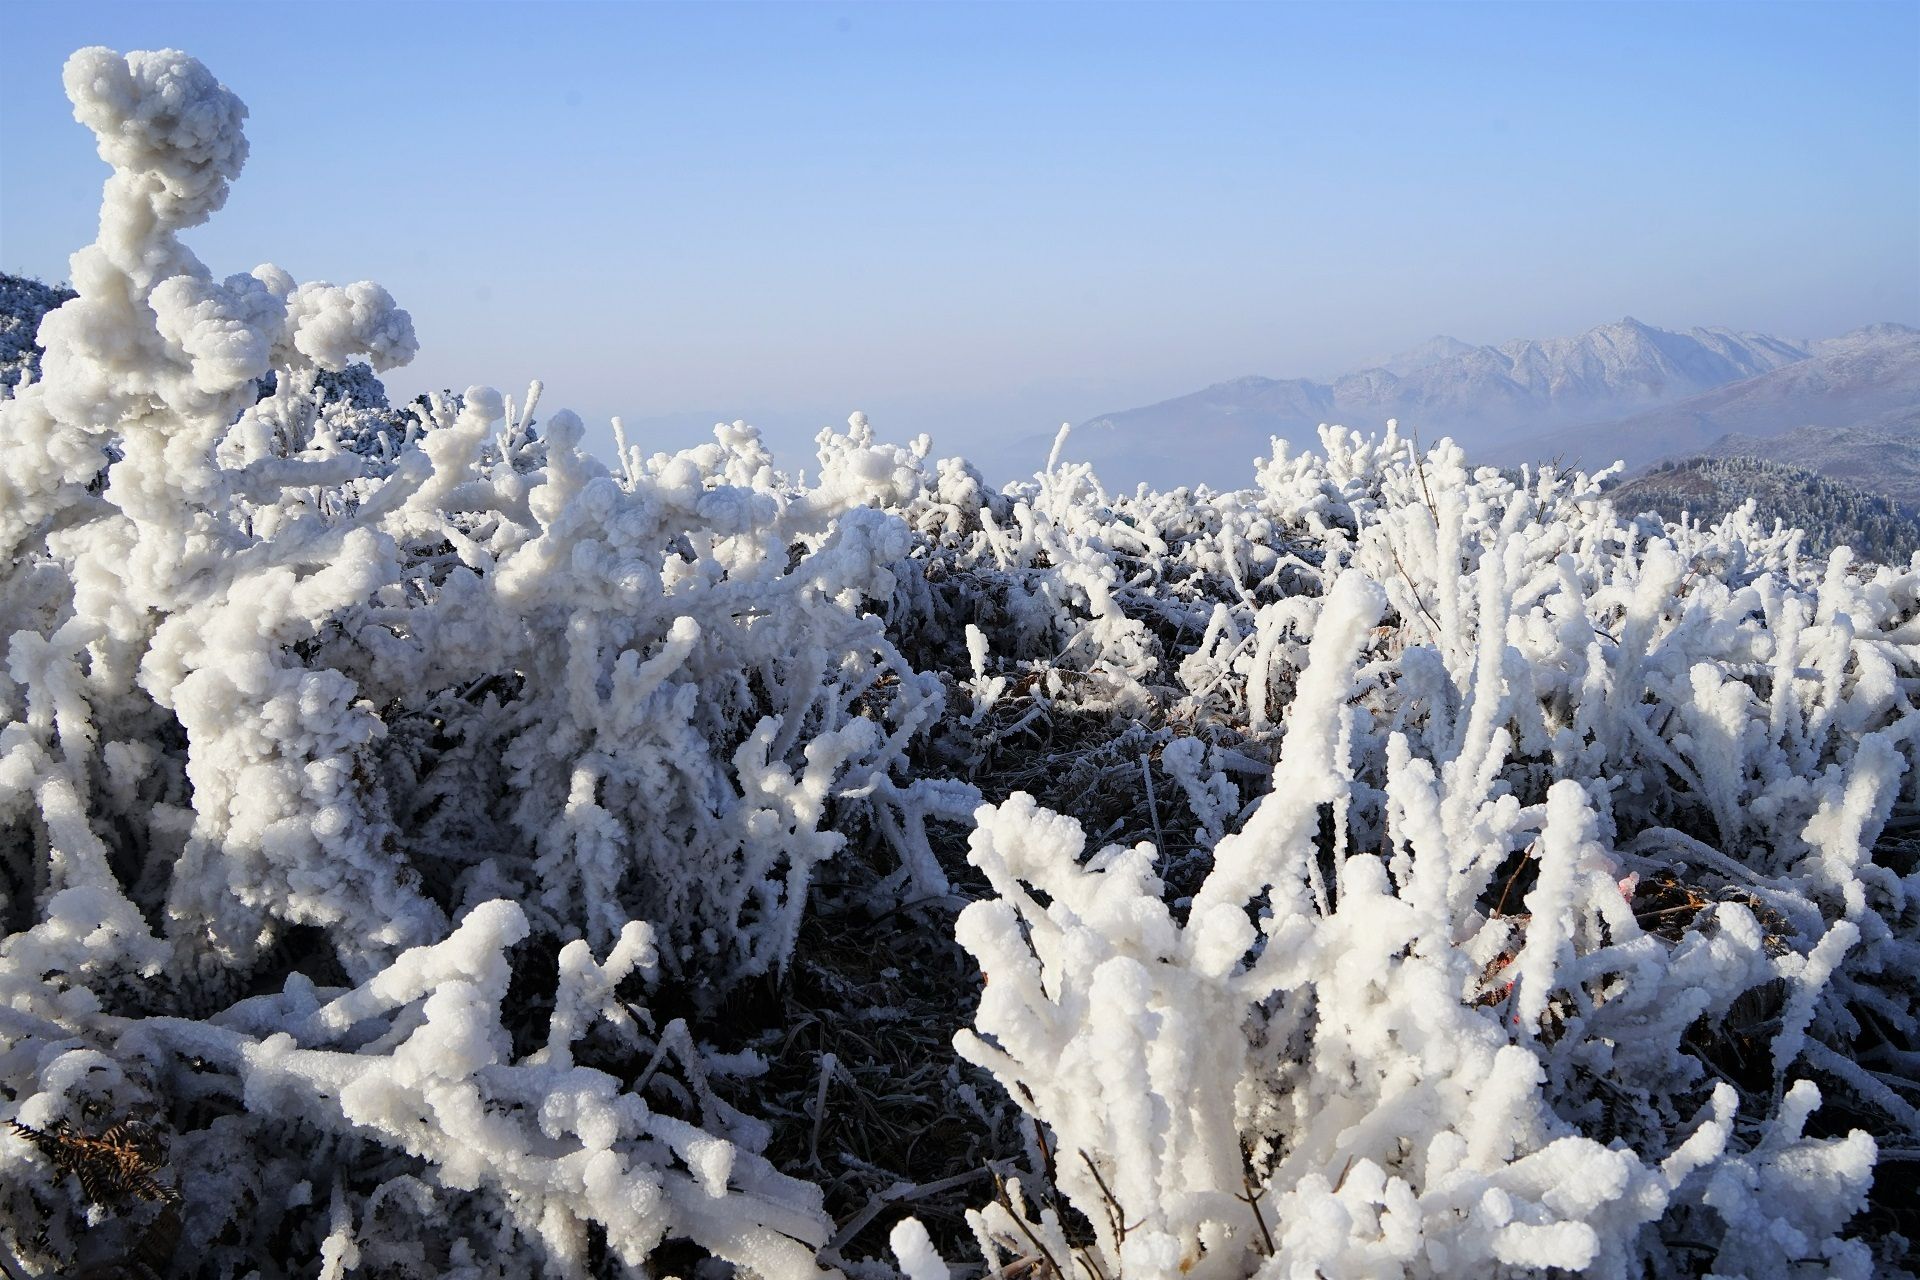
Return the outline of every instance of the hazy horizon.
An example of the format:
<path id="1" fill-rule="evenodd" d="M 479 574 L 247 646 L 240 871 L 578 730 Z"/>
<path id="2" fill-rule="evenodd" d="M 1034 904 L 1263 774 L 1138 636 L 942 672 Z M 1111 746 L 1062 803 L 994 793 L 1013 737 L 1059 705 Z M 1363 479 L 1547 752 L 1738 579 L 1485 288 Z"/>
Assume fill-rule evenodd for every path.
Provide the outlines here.
<path id="1" fill-rule="evenodd" d="M 1911 4 L 1216 7 L 413 5 L 373 8 L 156 4 L 14 6 L 0 109 L 0 268 L 63 279 L 68 253 L 91 238 L 103 168 L 60 91 L 59 66 L 74 47 L 178 47 L 195 54 L 249 103 L 252 157 L 226 209 L 188 241 L 220 276 L 274 260 L 301 278 L 378 279 L 413 313 L 424 351 L 386 381 L 397 396 L 439 386 L 547 384 L 546 406 L 580 410 L 604 449 L 611 414 L 652 445 L 682 446 L 713 417 L 755 420 L 785 449 L 858 408 L 894 439 L 929 430 L 941 452 L 972 452 L 1242 375 L 1326 378 L 1445 334 L 1476 343 L 1572 334 L 1628 314 L 1660 327 L 1717 326 L 1817 339 L 1880 320 L 1920 325 L 1920 7 Z"/>

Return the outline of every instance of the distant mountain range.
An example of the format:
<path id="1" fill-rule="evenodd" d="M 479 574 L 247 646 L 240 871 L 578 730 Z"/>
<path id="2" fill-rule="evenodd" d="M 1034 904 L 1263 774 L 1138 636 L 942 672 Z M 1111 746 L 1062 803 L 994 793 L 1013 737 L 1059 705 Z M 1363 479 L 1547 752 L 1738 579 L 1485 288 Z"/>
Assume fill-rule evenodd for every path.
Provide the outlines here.
<path id="1" fill-rule="evenodd" d="M 1774 457 L 1835 475 L 1851 475 L 1857 484 L 1872 479 L 1873 428 L 1908 420 L 1920 409 L 1920 331 L 1896 325 L 1876 325 L 1810 346 L 1808 358 L 1654 409 L 1505 444 L 1489 455 L 1493 461 L 1512 462 L 1551 456 L 1590 467 L 1621 459 L 1634 469 L 1664 458 L 1706 454 Z M 1792 433 L 1800 442 L 1796 456 L 1775 455 L 1762 442 Z"/>
<path id="2" fill-rule="evenodd" d="M 1573 336 L 1478 347 L 1443 336 L 1375 366 L 1328 381 L 1247 377 L 1148 406 L 1106 414 L 1081 425 L 1070 442 L 1071 455 L 1096 461 L 1103 479 L 1126 486 L 1142 479 L 1243 485 L 1273 436 L 1311 447 L 1323 422 L 1378 432 L 1390 417 L 1428 442 L 1448 435 L 1492 463 L 1556 457 L 1594 467 L 1622 458 L 1634 467 L 1685 452 L 1702 453 L 1729 434 L 1770 437 L 1802 427 L 1853 428 L 1920 406 L 1920 332 L 1900 325 L 1873 325 L 1838 338 L 1810 342 L 1714 327 L 1672 332 L 1628 318 Z"/>

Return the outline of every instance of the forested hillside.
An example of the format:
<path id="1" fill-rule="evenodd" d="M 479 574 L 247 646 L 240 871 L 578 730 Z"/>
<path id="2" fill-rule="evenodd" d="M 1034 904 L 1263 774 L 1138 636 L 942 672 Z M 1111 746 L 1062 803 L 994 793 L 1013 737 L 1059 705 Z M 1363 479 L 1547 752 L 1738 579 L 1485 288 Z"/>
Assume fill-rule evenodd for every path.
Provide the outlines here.
<path id="1" fill-rule="evenodd" d="M 1910 510 L 1888 497 L 1830 479 L 1808 469 L 1739 455 L 1691 459 L 1663 464 L 1611 491 L 1613 502 L 1624 511 L 1651 510 L 1670 522 L 1686 517 L 1712 523 L 1751 500 L 1757 519 L 1763 524 L 1776 522 L 1805 531 L 1807 552 L 1822 556 L 1843 545 L 1865 559 L 1891 563 L 1906 562 L 1920 546 L 1920 526 Z"/>
<path id="2" fill-rule="evenodd" d="M 1775 436 L 1727 435 L 1701 451 L 1707 456 L 1757 458 L 1809 470 L 1848 486 L 1887 496 L 1907 510 L 1920 510 L 1920 399 L 1914 405 L 1855 426 L 1838 428 L 1808 427 Z"/>
<path id="3" fill-rule="evenodd" d="M 37 280 L 0 272 L 0 388 L 13 388 L 25 377 L 38 375 L 40 349 L 34 339 L 42 316 L 75 296 L 72 290 L 62 286 L 49 286 Z"/>

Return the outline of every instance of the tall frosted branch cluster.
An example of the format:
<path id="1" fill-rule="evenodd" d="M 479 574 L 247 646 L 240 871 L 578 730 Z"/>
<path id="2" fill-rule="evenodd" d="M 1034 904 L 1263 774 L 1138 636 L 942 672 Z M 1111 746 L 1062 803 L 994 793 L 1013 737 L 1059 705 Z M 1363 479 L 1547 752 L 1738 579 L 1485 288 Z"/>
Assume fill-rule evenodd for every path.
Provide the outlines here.
<path id="1" fill-rule="evenodd" d="M 1228 1278 L 1891 1275 L 1903 1242 L 1861 1216 L 1889 1164 L 1920 1151 L 1914 688 L 1920 677 L 1920 569 L 1805 557 L 1801 535 L 1737 513 L 1711 526 L 1622 516 L 1593 475 L 1474 470 L 1454 447 L 1323 431 L 1322 452 L 1261 459 L 1248 490 L 1109 494 L 1063 440 L 1035 480 L 994 493 L 965 462 L 878 442 L 863 416 L 821 434 L 814 481 L 786 476 L 743 424 L 677 453 L 621 442 L 611 468 L 581 450 L 581 421 L 478 385 L 394 414 L 371 376 L 415 354 L 411 320 L 377 284 L 302 283 L 273 265 L 216 280 L 179 239 L 218 210 L 247 155 L 241 102 L 185 54 L 83 50 L 67 64 L 66 89 L 109 166 L 98 241 L 73 257 L 75 296 L 41 324 L 42 371 L 0 402 L 0 1115 L 0 1242 L 33 1274 L 508 1276 Z M 979 962 L 942 1002 L 942 1106 L 1031 1123 L 985 1178 L 894 1183 L 821 1149 L 852 1064 L 822 1052 L 802 1103 L 772 1087 L 815 1020 L 792 1012 L 797 970 L 868 939 L 820 939 L 828 885 L 864 926 L 925 920 Z M 905 1211 L 956 1186 L 975 1196 L 963 1221 Z M 864 1006 L 876 1058 L 905 1012 Z M 835 1211 L 854 1178 L 878 1192 Z"/>
<path id="2" fill-rule="evenodd" d="M 1053 564 L 1100 563 L 1106 588 L 1053 597 L 1044 624 L 1089 646 L 1085 669 L 1117 698 L 1170 697 L 1191 721 L 1272 727 L 1272 782 L 1222 838 L 1211 795 L 1239 804 L 1227 764 L 1264 736 L 1165 751 L 1167 771 L 1187 784 L 1208 857 L 1191 893 L 1174 896 L 1165 847 L 1091 846 L 1079 823 L 1020 796 L 980 809 L 969 855 L 995 892 L 960 915 L 959 935 L 988 978 L 974 1026 L 957 1043 L 1044 1124 L 1051 1170 L 973 1217 L 981 1248 L 995 1261 L 1036 1257 L 1104 1276 L 1474 1276 L 1503 1274 L 1873 1276 L 1874 1253 L 1846 1230 L 1874 1178 L 1877 1142 L 1864 1128 L 1807 1127 L 1828 1092 L 1910 1152 L 1917 1121 L 1899 1040 L 1914 1023 L 1920 879 L 1910 858 L 1874 856 L 1897 802 L 1911 802 L 1919 574 L 1800 558 L 1797 532 L 1758 529 L 1743 512 L 1711 529 L 1618 520 L 1591 478 L 1475 471 L 1447 444 L 1423 455 L 1392 435 L 1373 443 L 1326 431 L 1324 457 L 1272 458 L 1248 494 L 1109 499 L 1087 475 L 1051 473 L 1018 519 Z M 1117 624 L 1136 590 L 1198 632 L 1170 688 L 1139 688 L 1139 633 Z M 987 535 L 972 556 L 1016 569 L 1035 560 Z M 1707 1041 L 1735 1041 L 1749 1074 L 1729 1080 Z"/>
<path id="3" fill-rule="evenodd" d="M 44 376 L 0 405 L 1 679 L 0 836 L 12 908 L 0 954 L 0 1072 L 18 1122 L 43 1130 L 131 1117 L 175 1136 L 170 1167 L 202 1190 L 182 1200 L 183 1230 L 240 1258 L 269 1256 L 276 1233 L 347 1275 L 392 1214 L 454 1223 L 445 1274 L 585 1273 L 591 1243 L 636 1268 L 669 1232 L 764 1275 L 810 1275 L 829 1228 L 817 1193 L 760 1160 L 767 1127 L 724 1106 L 705 1084 L 706 1057 L 683 1021 L 648 1015 L 644 992 L 663 980 L 692 1011 L 787 963 L 815 868 L 844 842 L 824 821 L 839 790 L 919 815 L 921 794 L 894 766 L 943 701 L 938 682 L 907 669 L 866 601 L 888 598 L 910 534 L 883 506 L 916 460 L 858 430 L 828 442 L 821 482 L 805 491 L 779 485 L 750 431 L 681 454 L 623 458 L 617 475 L 578 450 L 580 422 L 563 412 L 531 431 L 532 410 L 481 386 L 432 405 L 400 450 L 353 451 L 311 397 L 317 377 L 362 356 L 382 370 L 415 353 L 411 320 L 377 284 L 300 283 L 271 265 L 217 282 L 178 238 L 219 208 L 246 155 L 242 104 L 191 57 L 85 49 L 67 64 L 67 91 L 110 165 L 98 241 L 73 258 L 77 298 L 46 318 Z M 64 1209 L 58 1175 L 11 1143 L 3 1214 L 38 1263 L 57 1270 L 127 1246 Z M 626 1082 L 577 1060 L 582 1037 L 597 1037 L 680 1081 L 680 1115 L 654 1109 Z M 500 1021 L 512 972 L 552 998 L 552 1033 L 517 1048 Z M 322 957 L 272 997 L 257 992 L 293 952 Z M 545 939 L 548 962 L 505 959 L 522 938 Z"/>

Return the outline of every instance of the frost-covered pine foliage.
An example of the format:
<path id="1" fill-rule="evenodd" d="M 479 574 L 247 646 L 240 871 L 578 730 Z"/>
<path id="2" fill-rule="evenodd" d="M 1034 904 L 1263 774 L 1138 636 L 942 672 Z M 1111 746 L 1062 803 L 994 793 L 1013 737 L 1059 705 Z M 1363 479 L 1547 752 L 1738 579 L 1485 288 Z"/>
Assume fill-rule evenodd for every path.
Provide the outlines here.
<path id="1" fill-rule="evenodd" d="M 1324 453 L 1263 460 L 1248 491 L 1104 494 L 1090 469 L 1054 458 L 1035 481 L 995 494 L 961 461 L 879 443 L 863 417 L 822 435 L 815 481 L 786 477 L 743 425 L 675 454 L 622 442 L 612 470 L 580 451 L 581 422 L 476 386 L 402 419 L 343 383 L 413 355 L 412 322 L 376 284 L 300 283 L 271 265 L 217 280 L 179 238 L 218 210 L 246 154 L 239 100 L 185 54 L 83 50 L 67 64 L 66 88 L 110 166 L 98 241 L 72 260 L 77 296 L 45 319 L 43 375 L 0 404 L 0 867 L 8 893 L 0 992 L 0 1241 L 29 1273 L 360 1276 L 833 1275 L 1120 1277 L 1870 1276 L 1904 1265 L 1897 1178 L 1920 1149 L 1915 1080 L 1920 876 L 1911 842 L 1920 569 L 1803 558 L 1800 539 L 1738 512 L 1710 527 L 1617 516 L 1596 476 L 1473 470 L 1456 448 L 1323 433 Z M 807 1021 L 789 1008 L 827 876 L 871 930 L 901 916 L 952 926 L 985 983 L 949 1001 L 964 1061 L 926 1075 L 985 1130 L 1017 1107 L 1032 1137 L 994 1163 L 991 1199 L 964 1173 L 920 1187 L 826 1153 L 835 1056 L 804 1103 L 772 1088 Z M 904 1211 L 958 1187 L 974 1198 L 966 1234 Z M 907 1016 L 835 987 L 879 1028 Z"/>
<path id="2" fill-rule="evenodd" d="M 1750 501 L 1762 523 L 1775 522 L 1804 531 L 1807 551 L 1823 556 L 1835 546 L 1846 545 L 1859 555 L 1881 561 L 1902 561 L 1920 549 L 1920 520 L 1886 493 L 1872 492 L 1805 468 L 1763 458 L 1736 456 L 1692 458 L 1665 464 L 1621 486 L 1612 496 L 1616 507 L 1626 510 L 1649 510 L 1672 522 L 1687 518 L 1711 522 Z"/>
<path id="3" fill-rule="evenodd" d="M 43 316 L 75 296 L 72 290 L 59 286 L 49 286 L 37 280 L 0 272 L 0 387 L 9 390 L 23 380 L 39 376 L 41 350 L 36 340 L 38 325 Z"/>

